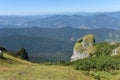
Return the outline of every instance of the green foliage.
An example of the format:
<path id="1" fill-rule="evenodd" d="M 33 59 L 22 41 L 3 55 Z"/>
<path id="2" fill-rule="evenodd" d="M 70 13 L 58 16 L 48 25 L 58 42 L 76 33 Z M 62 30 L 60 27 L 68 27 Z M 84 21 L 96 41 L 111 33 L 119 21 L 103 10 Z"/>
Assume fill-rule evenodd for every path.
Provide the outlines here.
<path id="1" fill-rule="evenodd" d="M 65 64 L 65 61 L 64 60 L 59 60 L 61 61 L 57 61 L 58 66 L 59 65 L 61 65 Z"/>
<path id="2" fill-rule="evenodd" d="M 16 55 L 18 58 L 28 60 L 28 54 L 24 48 L 20 48 L 16 53 Z"/>
<path id="3" fill-rule="evenodd" d="M 97 56 L 106 55 L 110 55 L 113 49 L 117 48 L 118 46 L 118 44 L 115 44 L 113 45 L 107 42 L 103 42 L 101 43 L 97 43 L 95 44 L 96 48 L 95 56 L 96 55 Z"/>
<path id="4" fill-rule="evenodd" d="M 89 71 L 93 70 L 96 71 L 105 71 L 116 70 L 120 68 L 120 56 L 112 56 L 114 57 L 108 56 L 97 56 L 99 57 L 88 58 L 81 60 L 80 60 L 73 62 L 68 63 L 74 67 L 74 69 L 78 70 Z"/>
<path id="5" fill-rule="evenodd" d="M 69 64 L 69 62 L 62 60 L 60 60 L 56 62 L 56 65 L 68 66 Z"/>
<path id="6" fill-rule="evenodd" d="M 94 45 L 95 41 L 94 35 L 92 34 L 87 34 L 89 35 L 86 35 L 83 37 L 83 41 L 88 44 L 90 43 Z"/>
<path id="7" fill-rule="evenodd" d="M 84 40 L 80 39 L 76 42 L 80 43 Z"/>
<path id="8" fill-rule="evenodd" d="M 45 61 L 43 62 L 48 61 L 57 61 L 61 59 L 63 60 L 67 60 L 67 61 L 69 60 L 71 55 L 70 53 L 72 53 L 72 50 L 74 42 L 65 40 L 62 41 L 62 40 L 55 39 L 43 37 L 37 37 L 33 36 L 31 37 L 25 36 L 21 36 L 17 35 L 15 36 L 6 37 L 2 38 L 0 36 L 1 41 L 0 39 L 0 44 L 4 46 L 6 46 L 7 49 L 14 51 L 16 51 L 18 48 L 23 47 L 26 49 L 29 54 L 29 60 L 31 61 L 38 62 Z M 40 57 L 43 56 L 48 56 L 45 59 Z M 54 58 L 50 56 L 55 56 L 53 55 L 58 55 L 54 57 Z M 13 44 L 14 41 L 14 46 Z"/>
<path id="9" fill-rule="evenodd" d="M 44 62 L 41 64 L 48 65 L 53 65 L 53 63 L 49 62 Z"/>
<path id="10" fill-rule="evenodd" d="M 76 64 L 72 63 L 74 68 L 74 69 L 79 70 L 83 70 L 87 71 L 92 70 L 106 70 L 106 71 L 110 69 L 118 69 L 118 66 L 117 65 L 113 65 L 111 68 L 111 61 L 110 63 L 108 57 L 111 57 L 109 56 L 108 56 L 104 58 L 104 56 L 109 55 L 112 50 L 113 49 L 119 46 L 118 44 L 111 45 L 111 44 L 105 42 L 103 43 L 98 43 L 95 45 L 97 48 L 95 55 L 98 57 L 91 58 L 80 60 L 76 62 L 74 63 Z M 20 49 L 16 52 L 16 56 L 22 59 L 29 59 L 27 57 L 27 53 L 25 49 L 23 48 Z M 57 63 L 56 61 L 57 66 L 58 65 L 71 65 L 71 63 L 68 63 L 63 60 L 58 61 L 56 58 Z M 44 58 L 46 63 L 43 64 L 49 65 L 53 65 L 53 63 L 51 63 L 48 59 L 48 62 L 46 62 L 46 59 L 50 56 L 46 57 L 48 56 L 45 57 L 41 56 L 43 58 L 42 61 Z M 110 65 L 110 67 L 106 67 L 106 65 Z M 9 53 L 12 54 L 12 53 L 13 52 Z M 99 57 L 100 60 L 98 60 Z M 58 56 L 57 54 L 56 56 Z M 54 58 L 53 56 L 52 58 Z M 105 60 L 106 59 L 108 60 Z M 80 65 L 82 66 L 79 66 Z"/>
<path id="11" fill-rule="evenodd" d="M 79 43 L 77 42 L 74 47 L 74 49 L 80 52 L 83 52 L 85 50 L 83 46 L 82 47 L 82 43 Z"/>
<path id="12" fill-rule="evenodd" d="M 31 61 L 38 62 L 42 60 L 42 61 L 45 60 L 43 57 L 42 59 L 41 57 L 42 55 L 47 56 L 46 59 L 47 61 L 53 61 L 53 58 L 55 62 L 56 61 L 58 60 L 58 57 L 63 60 L 67 60 L 67 62 L 70 58 L 71 57 L 74 43 L 73 41 L 70 41 L 71 37 L 72 37 L 76 40 L 86 34 L 94 34 L 96 39 L 95 38 L 96 42 L 105 41 L 105 39 L 109 39 L 109 36 L 108 36 L 110 33 L 114 36 L 110 38 L 110 41 L 114 39 L 114 41 L 119 41 L 120 39 L 120 37 L 115 37 L 116 35 L 120 35 L 120 31 L 113 30 L 109 29 L 84 29 L 66 28 L 37 28 L 33 27 L 35 28 L 24 28 L 20 29 L 12 28 L 8 28 L 0 29 L 0 45 L 2 45 L 6 47 L 7 49 L 11 50 L 16 51 L 18 48 L 23 47 L 28 51 L 29 55 Z M 57 55 L 55 54 L 60 53 L 63 55 L 56 57 L 52 58 L 52 57 L 48 55 Z M 39 59 L 41 58 L 41 60 Z M 66 58 L 63 58 L 64 57 Z"/>

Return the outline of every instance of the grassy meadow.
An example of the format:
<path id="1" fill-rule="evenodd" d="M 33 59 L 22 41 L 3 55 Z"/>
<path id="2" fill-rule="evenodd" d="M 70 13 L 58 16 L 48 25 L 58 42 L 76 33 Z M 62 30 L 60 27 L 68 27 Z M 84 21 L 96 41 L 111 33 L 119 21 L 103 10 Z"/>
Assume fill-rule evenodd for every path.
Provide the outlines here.
<path id="1" fill-rule="evenodd" d="M 0 80 L 120 80 L 120 70 L 103 71 L 87 71 L 75 70 L 73 67 L 69 66 L 52 65 L 39 64 L 33 63 L 19 59 L 9 55 L 8 54 L 4 53 L 4 59 L 0 59 Z"/>
<path id="2" fill-rule="evenodd" d="M 84 74 L 84 72 L 74 70 L 73 68 L 69 66 L 65 66 L 51 65 L 37 64 L 33 63 L 18 59 L 7 54 L 4 54 L 4 59 L 0 59 L 0 80 L 93 80 L 93 78 L 88 75 Z"/>

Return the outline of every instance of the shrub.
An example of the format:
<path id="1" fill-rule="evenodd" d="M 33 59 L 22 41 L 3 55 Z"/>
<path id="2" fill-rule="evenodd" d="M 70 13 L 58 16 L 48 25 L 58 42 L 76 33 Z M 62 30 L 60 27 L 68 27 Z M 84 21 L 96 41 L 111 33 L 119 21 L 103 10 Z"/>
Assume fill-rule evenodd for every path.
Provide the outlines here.
<path id="1" fill-rule="evenodd" d="M 105 55 L 109 55 L 112 51 L 112 47 L 111 49 L 112 45 L 108 44 L 110 43 L 104 42 L 102 43 L 97 43 L 96 46 L 96 53 L 95 51 L 96 56 Z"/>
<path id="2" fill-rule="evenodd" d="M 28 60 L 30 60 L 28 58 L 28 54 L 24 48 L 20 48 L 16 53 L 16 56 L 21 59 Z"/>
<path id="3" fill-rule="evenodd" d="M 99 71 L 103 71 L 116 70 L 120 68 L 120 56 L 112 56 L 114 57 L 108 56 L 98 56 L 100 57 L 88 58 L 85 59 L 72 62 L 69 63 L 75 68 L 73 69 L 79 70 L 88 71 L 92 70 Z"/>
<path id="4" fill-rule="evenodd" d="M 45 62 L 41 64 L 48 65 L 52 65 L 52 63 L 50 62 Z"/>
<path id="5" fill-rule="evenodd" d="M 67 66 L 71 65 L 69 64 L 70 62 L 62 60 L 60 60 L 55 63 L 57 65 Z"/>

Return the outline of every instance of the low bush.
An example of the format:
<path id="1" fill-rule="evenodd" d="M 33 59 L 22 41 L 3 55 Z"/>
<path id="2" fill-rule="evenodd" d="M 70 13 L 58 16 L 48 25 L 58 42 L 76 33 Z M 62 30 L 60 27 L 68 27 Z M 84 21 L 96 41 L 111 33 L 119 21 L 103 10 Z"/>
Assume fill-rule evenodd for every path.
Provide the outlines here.
<path id="1" fill-rule="evenodd" d="M 96 54 L 96 56 L 100 56 L 111 55 L 112 50 L 118 47 L 120 45 L 118 44 L 111 45 L 110 43 L 106 42 L 100 42 L 102 43 L 97 43 L 95 44 L 96 48 L 95 56 Z"/>
<path id="2" fill-rule="evenodd" d="M 116 70 L 120 68 L 120 56 L 111 56 L 113 57 L 109 56 L 97 56 L 99 57 L 88 58 L 76 61 L 68 63 L 74 67 L 74 69 L 78 70 L 89 71 L 93 70 L 96 71 L 105 71 Z"/>

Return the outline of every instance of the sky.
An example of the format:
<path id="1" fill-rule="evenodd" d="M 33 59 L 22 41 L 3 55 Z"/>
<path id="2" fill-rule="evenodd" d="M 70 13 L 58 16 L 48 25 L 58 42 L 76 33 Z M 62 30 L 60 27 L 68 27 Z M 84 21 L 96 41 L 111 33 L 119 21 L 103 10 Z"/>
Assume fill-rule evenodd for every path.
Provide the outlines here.
<path id="1" fill-rule="evenodd" d="M 36 15 L 53 14 L 59 13 L 72 12 L 105 12 L 120 11 L 120 0 L 0 0 L 0 15 Z"/>

